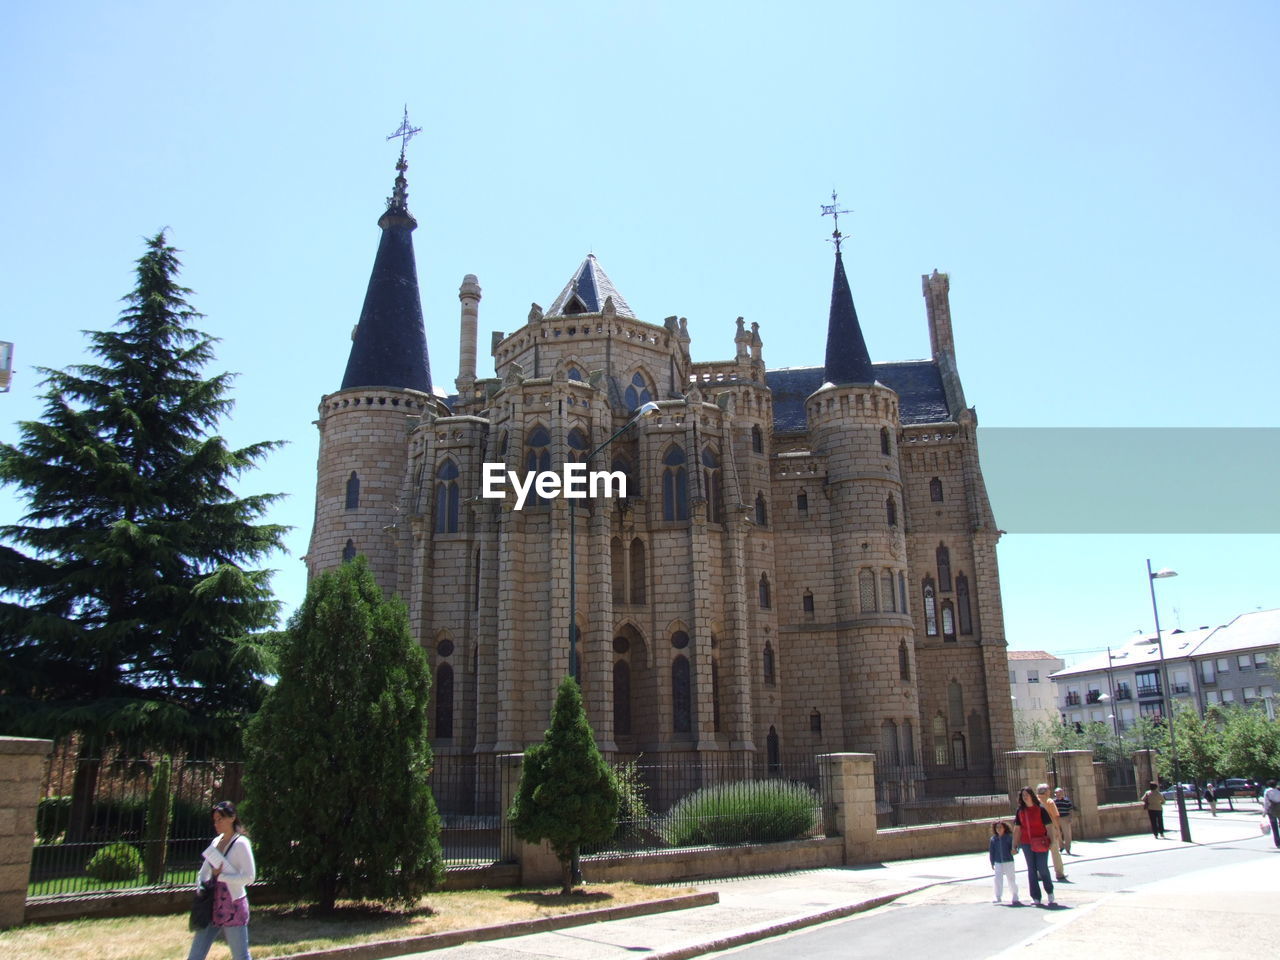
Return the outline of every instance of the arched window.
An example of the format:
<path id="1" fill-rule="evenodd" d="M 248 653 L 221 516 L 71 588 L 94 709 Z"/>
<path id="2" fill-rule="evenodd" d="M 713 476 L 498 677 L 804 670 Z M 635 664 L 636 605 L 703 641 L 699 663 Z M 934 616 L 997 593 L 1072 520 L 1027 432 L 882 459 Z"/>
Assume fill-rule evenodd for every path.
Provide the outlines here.
<path id="1" fill-rule="evenodd" d="M 576 366 L 570 366 L 567 371 L 567 379 L 575 381 L 583 381 L 584 377 L 580 369 Z"/>
<path id="2" fill-rule="evenodd" d="M 574 428 L 569 431 L 567 438 L 567 443 L 569 447 L 569 461 L 577 463 L 583 462 L 590 447 L 589 437 L 581 428 Z"/>
<path id="3" fill-rule="evenodd" d="M 667 451 L 663 458 L 663 520 L 684 520 L 688 518 L 687 494 L 686 455 L 679 445 L 673 444 Z"/>
<path id="4" fill-rule="evenodd" d="M 952 581 L 949 550 L 945 545 L 939 544 L 936 550 L 936 560 L 939 578 L 939 587 L 942 592 L 952 592 Z"/>
<path id="5" fill-rule="evenodd" d="M 763 527 L 768 525 L 767 510 L 767 504 L 763 492 L 758 492 L 755 501 L 755 520 L 758 525 Z"/>
<path id="6" fill-rule="evenodd" d="M 942 630 L 944 641 L 955 641 L 956 639 L 954 610 L 952 601 L 948 600 L 943 600 L 941 607 Z"/>
<path id="7" fill-rule="evenodd" d="M 886 518 L 887 525 L 892 528 L 897 526 L 897 506 L 894 497 L 891 495 L 885 500 Z"/>
<path id="8" fill-rule="evenodd" d="M 768 773 L 772 776 L 777 775 L 781 772 L 780 751 L 779 737 L 774 726 L 771 725 L 766 738 L 767 760 Z"/>
<path id="9" fill-rule="evenodd" d="M 906 641 L 902 640 L 899 645 L 898 652 L 900 679 L 906 681 L 910 681 L 911 677 L 910 669 L 909 654 Z"/>
<path id="10" fill-rule="evenodd" d="M 858 574 L 860 603 L 860 612 L 875 612 L 877 608 L 876 601 L 876 594 L 875 575 L 871 570 L 863 569 Z"/>
<path id="11" fill-rule="evenodd" d="M 929 482 L 930 501 L 935 502 L 944 502 L 942 481 L 937 477 L 933 477 Z"/>
<path id="12" fill-rule="evenodd" d="M 632 470 L 632 466 L 629 458 L 621 454 L 616 454 L 612 459 L 610 467 L 611 472 L 621 473 L 626 477 L 625 496 L 617 499 L 624 500 L 639 495 L 639 490 L 636 485 L 638 481 Z"/>
<path id="13" fill-rule="evenodd" d="M 454 459 L 446 458 L 438 467 L 436 473 L 436 504 L 435 533 L 457 533 L 459 528 L 459 469 Z"/>
<path id="14" fill-rule="evenodd" d="M 721 470 L 718 455 L 711 447 L 703 447 L 701 458 L 704 470 L 705 492 L 708 504 L 708 522 L 721 522 L 723 517 L 723 508 Z"/>
<path id="15" fill-rule="evenodd" d="M 802 490 L 797 494 L 796 503 L 796 508 L 799 513 L 804 514 L 808 512 L 808 501 L 807 492 Z"/>
<path id="16" fill-rule="evenodd" d="M 435 680 L 436 722 L 435 727 L 436 731 L 435 735 L 439 738 L 449 738 L 453 736 L 453 669 L 447 662 L 438 666 Z"/>
<path id="17" fill-rule="evenodd" d="M 967 769 L 968 765 L 966 746 L 964 734 L 957 733 L 953 735 L 951 743 L 952 751 L 952 764 L 954 769 L 960 770 Z"/>
<path id="18" fill-rule="evenodd" d="M 805 589 L 802 600 L 803 612 L 812 618 L 815 611 L 814 598 L 811 590 Z"/>
<path id="19" fill-rule="evenodd" d="M 891 440 L 889 431 L 887 427 L 880 428 L 880 439 L 881 453 L 886 456 L 891 454 Z"/>
<path id="20" fill-rule="evenodd" d="M 771 686 L 776 683 L 775 661 L 774 652 L 770 641 L 766 641 L 763 651 L 762 666 L 763 679 L 765 684 Z"/>
<path id="21" fill-rule="evenodd" d="M 810 732 L 819 735 L 822 733 L 822 722 L 821 713 L 816 708 L 812 708 L 810 715 Z"/>
<path id="22" fill-rule="evenodd" d="M 630 411 L 634 411 L 645 403 L 649 402 L 653 399 L 652 392 L 644 375 L 640 372 L 636 372 L 633 376 L 630 383 L 626 389 L 624 395 L 627 406 Z"/>
<path id="23" fill-rule="evenodd" d="M 498 456 L 505 459 L 508 451 L 509 443 L 509 434 L 505 429 L 501 434 L 499 444 Z"/>
<path id="24" fill-rule="evenodd" d="M 721 727 L 720 689 L 718 663 L 714 658 L 711 663 L 711 684 L 713 732 L 720 733 Z"/>
<path id="25" fill-rule="evenodd" d="M 642 539 L 634 538 L 630 546 L 630 603 L 635 604 L 646 604 L 646 564 L 645 547 Z"/>
<path id="26" fill-rule="evenodd" d="M 632 732 L 631 689 L 631 680 L 629 664 L 624 660 L 617 660 L 613 668 L 613 699 L 614 731 L 615 735 L 629 736 Z"/>
<path id="27" fill-rule="evenodd" d="M 950 727 L 954 729 L 962 729 L 965 723 L 964 701 L 962 688 L 957 680 L 951 679 L 948 685 L 948 710 Z"/>
<path id="28" fill-rule="evenodd" d="M 354 560 L 357 555 L 357 550 L 352 539 L 348 539 L 342 552 L 342 557 L 344 562 L 349 562 Z"/>
<path id="29" fill-rule="evenodd" d="M 677 733 L 688 733 L 692 731 L 692 703 L 689 659 L 683 655 L 677 655 L 672 662 L 672 685 L 673 731 Z"/>
<path id="30" fill-rule="evenodd" d="M 934 582 L 931 578 L 926 577 L 923 583 L 922 592 L 926 631 L 926 636 L 938 636 L 937 612 Z"/>
<path id="31" fill-rule="evenodd" d="M 899 601 L 900 611 L 904 613 L 909 613 L 906 585 L 905 582 L 905 572 L 900 571 L 898 575 Z"/>
<path id="32" fill-rule="evenodd" d="M 956 578 L 956 604 L 959 622 L 960 633 L 964 635 L 972 635 L 973 627 L 968 578 L 961 572 Z"/>
<path id="33" fill-rule="evenodd" d="M 550 446 L 551 440 L 549 431 L 543 425 L 535 425 L 529 432 L 526 438 L 525 468 L 527 475 L 543 471 L 549 471 L 551 467 Z M 534 504 L 547 503 L 546 499 L 537 495 L 536 488 L 530 491 L 528 502 Z"/>
<path id="34" fill-rule="evenodd" d="M 611 574 L 613 594 L 613 604 L 618 605 L 626 603 L 626 594 L 627 580 L 625 566 L 625 557 L 623 544 L 620 538 L 614 537 L 611 541 Z"/>
<path id="35" fill-rule="evenodd" d="M 751 448 L 753 453 L 763 453 L 763 435 L 759 425 L 753 425 L 751 429 Z"/>
<path id="36" fill-rule="evenodd" d="M 881 594 L 886 612 L 896 612 L 895 593 L 893 579 L 893 575 L 891 571 L 885 570 L 881 576 Z"/>
<path id="37" fill-rule="evenodd" d="M 881 755 L 878 759 L 880 763 L 889 766 L 898 766 L 900 762 L 898 747 L 897 728 L 896 723 L 890 719 L 885 719 L 881 725 Z"/>
<path id="38" fill-rule="evenodd" d="M 945 766 L 949 760 L 949 747 L 945 722 L 940 713 L 932 719 L 932 732 L 934 759 L 934 763 L 939 766 Z"/>
<path id="39" fill-rule="evenodd" d="M 767 574 L 762 574 L 760 578 L 758 586 L 759 592 L 759 605 L 761 609 L 771 609 L 771 598 L 770 583 Z"/>
<path id="40" fill-rule="evenodd" d="M 346 483 L 345 498 L 345 510 L 353 510 L 359 508 L 360 482 L 357 472 L 352 471 Z"/>

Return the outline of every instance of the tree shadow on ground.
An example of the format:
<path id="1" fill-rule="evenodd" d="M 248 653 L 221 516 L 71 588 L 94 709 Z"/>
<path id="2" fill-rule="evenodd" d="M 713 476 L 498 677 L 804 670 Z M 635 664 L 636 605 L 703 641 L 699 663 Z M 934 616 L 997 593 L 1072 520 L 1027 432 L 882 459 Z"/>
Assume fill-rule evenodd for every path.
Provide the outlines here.
<path id="1" fill-rule="evenodd" d="M 595 903 L 604 906 L 615 897 L 612 893 L 602 891 L 592 892 L 576 888 L 571 894 L 566 895 L 559 892 L 526 891 L 507 894 L 506 900 L 523 902 L 544 907 L 554 907 L 568 905 L 579 905 L 585 903 Z"/>

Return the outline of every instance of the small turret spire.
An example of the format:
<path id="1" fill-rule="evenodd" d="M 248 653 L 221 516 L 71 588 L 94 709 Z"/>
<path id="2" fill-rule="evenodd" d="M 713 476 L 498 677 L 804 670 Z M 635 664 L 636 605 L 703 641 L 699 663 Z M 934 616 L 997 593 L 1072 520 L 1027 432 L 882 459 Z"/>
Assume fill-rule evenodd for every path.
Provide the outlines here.
<path id="1" fill-rule="evenodd" d="M 825 381 L 833 384 L 874 383 L 874 372 L 857 316 L 843 263 L 840 245 L 844 237 L 838 229 L 838 214 L 851 212 L 838 209 L 836 192 L 832 192 L 832 205 L 822 205 L 822 216 L 831 215 L 835 221 L 831 242 L 835 243 L 836 251 L 825 361 Z"/>

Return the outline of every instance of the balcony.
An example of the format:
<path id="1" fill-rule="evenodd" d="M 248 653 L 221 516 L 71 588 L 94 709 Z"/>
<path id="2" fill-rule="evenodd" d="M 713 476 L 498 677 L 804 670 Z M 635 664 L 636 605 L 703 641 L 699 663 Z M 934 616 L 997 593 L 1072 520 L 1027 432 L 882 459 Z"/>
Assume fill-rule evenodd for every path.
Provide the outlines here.
<path id="1" fill-rule="evenodd" d="M 1065 705 L 1069 707 L 1074 706 L 1079 706 L 1081 703 L 1081 696 L 1077 693 L 1068 693 L 1065 697 Z"/>
<path id="2" fill-rule="evenodd" d="M 1138 686 L 1137 691 L 1138 699 L 1149 698 L 1157 698 L 1162 696 L 1161 686 L 1158 684 L 1149 686 Z"/>
<path id="3" fill-rule="evenodd" d="M 1086 702 L 1089 704 L 1094 704 L 1101 701 L 1101 691 L 1097 690 L 1089 690 L 1086 695 Z"/>
<path id="4" fill-rule="evenodd" d="M 1127 701 L 1132 699 L 1132 692 L 1127 686 L 1118 688 L 1115 695 L 1115 699 L 1119 701 L 1123 700 Z"/>
<path id="5" fill-rule="evenodd" d="M 1186 694 L 1190 692 L 1190 683 L 1175 683 L 1171 685 L 1172 694 Z"/>

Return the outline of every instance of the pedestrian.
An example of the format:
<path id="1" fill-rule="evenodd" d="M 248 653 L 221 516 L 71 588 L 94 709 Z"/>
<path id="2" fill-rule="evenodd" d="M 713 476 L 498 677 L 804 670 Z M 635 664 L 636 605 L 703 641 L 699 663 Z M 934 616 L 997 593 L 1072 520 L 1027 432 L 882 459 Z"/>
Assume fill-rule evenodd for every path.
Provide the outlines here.
<path id="1" fill-rule="evenodd" d="M 1277 785 L 1277 779 L 1272 779 L 1267 782 L 1267 788 L 1262 795 L 1263 811 L 1269 822 L 1271 832 L 1275 846 L 1280 849 L 1280 789 Z"/>
<path id="2" fill-rule="evenodd" d="M 1059 827 L 1061 834 L 1061 844 L 1060 848 L 1065 854 L 1071 855 L 1072 831 L 1072 821 L 1071 816 L 1074 804 L 1061 786 L 1054 791 L 1054 799 L 1059 815 Z"/>
<path id="3" fill-rule="evenodd" d="M 1036 791 L 1037 797 L 1042 805 L 1048 812 L 1051 820 L 1050 831 L 1051 841 L 1050 850 L 1056 880 L 1061 881 L 1067 880 L 1060 850 L 1061 842 L 1060 814 L 1050 792 L 1050 786 L 1046 783 L 1037 784 Z"/>
<path id="4" fill-rule="evenodd" d="M 1022 848 L 1028 872 L 1028 884 L 1032 900 L 1037 906 L 1041 906 L 1041 883 L 1048 897 L 1048 907 L 1056 906 L 1053 883 L 1049 869 L 1049 851 L 1052 845 L 1051 832 L 1052 819 L 1030 786 L 1024 786 L 1019 793 L 1019 804 L 1015 814 L 1015 820 L 1013 844 Z"/>
<path id="5" fill-rule="evenodd" d="M 1000 820 L 993 823 L 992 836 L 989 842 L 989 859 L 993 869 L 994 889 L 994 903 L 1002 903 L 1004 881 L 1008 880 L 1012 906 L 1020 906 L 1021 902 L 1018 898 L 1016 882 L 1015 862 L 1012 831 L 1006 821 Z"/>
<path id="6" fill-rule="evenodd" d="M 1157 838 L 1163 838 L 1165 834 L 1162 808 L 1165 801 L 1157 782 L 1151 781 L 1147 791 L 1142 796 L 1141 801 L 1148 814 L 1153 835 Z"/>
<path id="7" fill-rule="evenodd" d="M 1212 815 L 1216 818 L 1216 813 L 1217 797 L 1216 790 L 1212 782 L 1208 782 L 1202 794 L 1203 798 L 1208 802 Z"/>
<path id="8" fill-rule="evenodd" d="M 245 887 L 255 879 L 256 867 L 250 843 L 233 803 L 221 800 L 212 807 L 212 818 L 217 834 L 202 855 L 204 860 L 197 877 L 197 889 L 207 881 L 214 881 L 213 921 L 210 925 L 196 932 L 188 956 L 188 960 L 204 960 L 219 932 L 223 933 L 230 949 L 232 960 L 251 960 L 248 945 L 249 906 Z"/>

